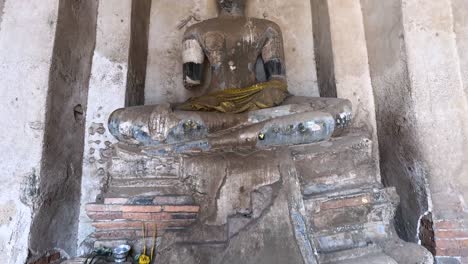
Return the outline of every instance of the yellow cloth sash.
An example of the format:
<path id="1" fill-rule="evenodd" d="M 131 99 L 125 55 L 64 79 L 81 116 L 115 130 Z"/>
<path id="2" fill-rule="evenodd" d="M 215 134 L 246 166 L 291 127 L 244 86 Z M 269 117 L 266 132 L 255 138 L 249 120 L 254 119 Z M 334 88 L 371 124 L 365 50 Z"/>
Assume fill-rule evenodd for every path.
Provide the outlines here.
<path id="1" fill-rule="evenodd" d="M 289 94 L 287 89 L 287 85 L 284 81 L 275 80 L 257 84 L 244 88 L 233 88 L 215 92 L 201 96 L 192 98 L 180 105 L 176 106 L 176 109 L 186 111 L 204 111 L 228 113 L 239 113 L 273 107 L 281 104 Z"/>

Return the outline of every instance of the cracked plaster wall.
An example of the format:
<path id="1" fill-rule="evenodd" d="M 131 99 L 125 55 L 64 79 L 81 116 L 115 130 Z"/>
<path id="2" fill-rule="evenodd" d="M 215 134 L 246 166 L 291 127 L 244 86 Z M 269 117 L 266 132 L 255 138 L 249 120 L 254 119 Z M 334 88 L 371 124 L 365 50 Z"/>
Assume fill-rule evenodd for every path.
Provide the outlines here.
<path id="1" fill-rule="evenodd" d="M 454 24 L 454 31 L 456 35 L 458 51 L 460 58 L 461 74 L 466 98 L 468 101 L 468 17 L 466 13 L 468 9 L 468 1 L 464 0 L 452 0 L 452 5 Z"/>
<path id="2" fill-rule="evenodd" d="M 82 247 L 93 246 L 86 244 L 86 237 L 94 231 L 84 209 L 85 204 L 93 202 L 100 199 L 101 190 L 107 186 L 108 174 L 108 163 L 111 157 L 112 145 L 116 141 L 107 129 L 107 121 L 110 114 L 115 110 L 125 106 L 126 94 L 126 89 L 128 82 L 127 76 L 129 64 L 129 55 L 131 31 L 132 0 L 100 0 L 98 8 L 96 44 L 93 56 L 86 115 L 86 129 L 84 142 L 83 175 L 81 186 L 82 191 L 78 233 L 78 255 L 83 254 Z"/>
<path id="3" fill-rule="evenodd" d="M 148 61 L 145 94 L 145 104 L 153 104 L 167 102 L 180 102 L 185 100 L 189 97 L 198 95 L 203 91 L 188 91 L 183 87 L 182 76 L 182 69 L 181 48 L 183 33 L 187 27 L 199 21 L 215 17 L 217 13 L 215 1 L 193 0 L 180 0 L 176 2 L 169 0 L 153 0 L 151 14 Z M 271 1 L 259 0 L 249 0 L 247 10 L 247 15 L 252 17 L 265 18 L 277 22 L 282 29 L 284 35 L 286 63 L 289 87 L 290 91 L 294 94 L 308 96 L 319 96 L 314 51 L 311 9 L 310 0 Z"/>
<path id="4" fill-rule="evenodd" d="M 399 232 L 405 239 L 417 242 L 420 224 L 419 220 L 427 211 L 432 213 L 433 221 L 463 219 L 467 218 L 466 200 L 468 195 L 468 169 L 467 165 L 468 131 L 466 120 L 467 107 L 466 92 L 463 82 L 466 77 L 466 64 L 468 60 L 465 53 L 466 39 L 466 23 L 460 12 L 466 9 L 466 1 L 423 1 L 419 0 L 387 1 L 383 3 L 367 0 L 362 0 L 370 67 L 377 105 L 377 116 L 383 180 L 386 184 L 396 186 L 402 199 L 397 220 Z"/>
<path id="5" fill-rule="evenodd" d="M 418 238 L 418 223 L 420 216 L 428 210 L 428 205 L 426 187 L 426 173 L 423 163 L 420 149 L 415 144 L 414 124 L 416 120 L 413 104 L 410 92 L 411 88 L 408 72 L 406 51 L 405 50 L 401 0 L 391 0 L 383 2 L 378 2 L 370 0 L 361 0 L 363 13 L 372 82 L 375 94 L 382 177 L 383 183 L 388 186 L 395 186 L 401 198 L 400 206 L 397 212 L 396 225 L 399 235 L 406 240 L 416 242 Z"/>
<path id="6" fill-rule="evenodd" d="M 41 161 L 46 113 L 46 102 L 49 83 L 49 74 L 55 34 L 59 0 L 32 1 L 28 0 L 21 1 L 7 0 L 1 2 L 0 42 L 0 95 L 2 99 L 0 106 L 0 124 L 3 130 L 0 136 L 0 149 L 2 149 L 2 160 L 0 164 L 0 180 L 2 188 L 0 195 L 0 257 L 3 263 L 11 264 L 24 263 L 28 255 L 28 241 L 31 222 L 36 209 L 36 198 L 39 193 L 38 184 L 42 176 Z"/>

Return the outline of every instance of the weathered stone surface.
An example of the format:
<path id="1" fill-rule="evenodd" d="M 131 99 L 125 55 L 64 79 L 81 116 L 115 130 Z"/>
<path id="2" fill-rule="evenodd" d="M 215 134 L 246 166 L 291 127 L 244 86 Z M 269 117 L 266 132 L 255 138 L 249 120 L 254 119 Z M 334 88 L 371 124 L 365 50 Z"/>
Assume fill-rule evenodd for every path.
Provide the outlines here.
<path id="1" fill-rule="evenodd" d="M 376 166 L 372 158 L 372 142 L 361 135 L 348 135 L 330 142 L 264 151 L 238 153 L 224 152 L 182 156 L 180 158 L 152 157 L 137 150 L 117 148 L 114 158 L 117 167 L 109 170 L 117 175 L 111 174 L 110 185 L 102 204 L 88 205 L 88 210 L 97 230 L 94 234 L 95 239 L 106 241 L 124 238 L 138 247 L 138 239 L 142 234 L 139 222 L 158 221 L 161 231 L 158 260 L 173 263 L 197 263 L 201 259 L 206 263 L 317 263 L 315 251 L 325 259 L 337 261 L 361 257 L 370 261 L 394 261 L 380 249 L 355 253 L 361 248 L 388 240 L 397 240 L 393 231 L 392 221 L 398 198 L 393 188 L 385 189 L 376 181 Z M 164 160 L 177 160 L 178 168 L 171 176 L 185 194 L 178 194 L 170 184 L 164 185 L 162 178 L 173 165 L 162 167 Z M 330 188 L 321 189 L 312 195 L 304 195 L 303 186 L 313 186 L 317 176 L 325 179 L 331 175 L 340 175 L 329 180 Z M 180 204 L 165 205 L 156 201 L 178 201 Z M 199 205 L 201 210 L 198 215 L 193 213 Z M 198 206 L 193 206 L 182 201 L 191 201 Z M 150 191 L 166 193 L 149 195 Z M 174 232 L 184 227 L 185 232 Z M 342 177 L 354 173 L 355 177 Z M 159 173 L 153 168 L 163 168 Z"/>
<path id="2" fill-rule="evenodd" d="M 372 143 L 368 138 L 356 135 L 356 136 L 351 135 L 314 145 L 292 147 L 292 153 L 295 164 L 300 177 L 304 195 L 316 195 L 323 192 L 367 186 L 380 186 L 377 176 L 377 166 L 372 155 Z"/>
<path id="3" fill-rule="evenodd" d="M 371 254 L 373 255 L 368 255 L 361 257 L 353 259 L 344 260 L 342 261 L 336 262 L 336 264 L 360 264 L 364 263 L 373 264 L 400 264 L 397 262 L 392 258 L 384 254 Z"/>
<path id="4" fill-rule="evenodd" d="M 86 123 L 84 154 L 83 159 L 83 172 L 81 184 L 82 188 L 80 215 L 80 222 L 78 230 L 78 244 L 85 242 L 87 236 L 93 232 L 93 228 L 84 208 L 85 204 L 99 200 L 101 191 L 107 187 L 108 181 L 108 165 L 112 156 L 112 145 L 116 141 L 108 131 L 106 125 L 109 114 L 116 109 L 125 105 L 126 90 L 128 78 L 129 57 L 131 30 L 131 0 L 113 1 L 105 1 L 98 2 L 98 11 L 96 33 L 96 40 L 92 62 L 91 76 L 89 84 L 88 100 L 85 119 Z M 78 255 L 82 255 L 85 249 L 78 249 Z"/>

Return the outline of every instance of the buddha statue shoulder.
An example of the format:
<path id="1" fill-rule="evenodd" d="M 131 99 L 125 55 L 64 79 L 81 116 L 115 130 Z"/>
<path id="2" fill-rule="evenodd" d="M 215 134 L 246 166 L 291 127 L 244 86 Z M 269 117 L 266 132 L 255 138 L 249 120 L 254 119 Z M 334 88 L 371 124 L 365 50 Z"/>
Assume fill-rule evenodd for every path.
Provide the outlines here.
<path id="1" fill-rule="evenodd" d="M 120 142 L 148 147 L 156 154 L 177 153 L 233 149 L 240 147 L 265 148 L 288 145 L 306 144 L 323 141 L 347 127 L 351 121 L 351 103 L 347 100 L 332 98 L 295 97 L 288 92 L 282 31 L 277 24 L 269 20 L 245 17 L 246 0 L 218 0 L 219 14 L 217 18 L 210 19 L 193 25 L 186 30 L 182 42 L 183 78 L 184 86 L 188 89 L 199 89 L 203 85 L 208 87 L 208 92 L 202 96 L 191 98 L 186 102 L 160 105 L 132 107 L 116 110 L 109 119 L 109 130 Z M 204 79 L 205 71 L 209 71 L 208 78 Z"/>

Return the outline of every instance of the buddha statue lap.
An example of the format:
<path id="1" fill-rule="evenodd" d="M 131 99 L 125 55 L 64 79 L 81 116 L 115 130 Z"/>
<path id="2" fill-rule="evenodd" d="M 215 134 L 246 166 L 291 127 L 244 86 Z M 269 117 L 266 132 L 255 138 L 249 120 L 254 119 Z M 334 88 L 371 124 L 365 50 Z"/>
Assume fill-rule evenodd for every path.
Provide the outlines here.
<path id="1" fill-rule="evenodd" d="M 109 130 L 120 142 L 148 147 L 158 154 L 175 152 L 180 153 L 241 147 L 266 148 L 277 146 L 305 144 L 323 141 L 347 127 L 351 121 L 351 103 L 347 100 L 332 98 L 314 98 L 293 96 L 287 91 L 286 69 L 282 33 L 278 25 L 269 20 L 246 17 L 244 13 L 246 0 L 218 0 L 219 16 L 191 26 L 185 32 L 183 42 L 183 76 L 184 86 L 188 89 L 196 89 L 206 82 L 209 82 L 209 93 L 182 103 L 132 107 L 116 110 L 109 119 Z M 204 67 L 209 63 L 210 80 L 204 80 Z"/>

